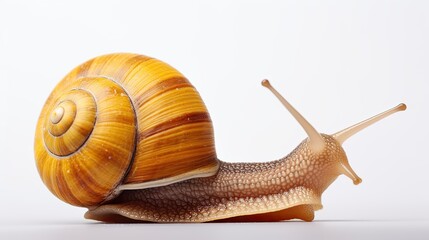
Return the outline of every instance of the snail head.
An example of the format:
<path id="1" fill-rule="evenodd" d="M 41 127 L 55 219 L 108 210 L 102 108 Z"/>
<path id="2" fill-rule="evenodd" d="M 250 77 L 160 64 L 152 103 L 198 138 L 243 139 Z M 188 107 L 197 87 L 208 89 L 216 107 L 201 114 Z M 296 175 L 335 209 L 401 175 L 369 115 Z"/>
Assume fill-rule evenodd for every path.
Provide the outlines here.
<path id="1" fill-rule="evenodd" d="M 283 96 L 271 85 L 269 81 L 265 79 L 262 81 L 262 85 L 270 90 L 280 101 L 293 116 L 307 133 L 308 137 L 304 142 L 307 151 L 311 152 L 311 161 L 323 161 L 324 165 L 331 166 L 329 171 L 332 171 L 327 175 L 336 175 L 343 174 L 350 178 L 356 186 L 363 181 L 353 170 L 350 165 L 342 145 L 347 139 L 367 127 L 392 114 L 396 112 L 406 110 L 406 105 L 402 103 L 393 108 L 374 116 L 331 135 L 319 133 Z"/>

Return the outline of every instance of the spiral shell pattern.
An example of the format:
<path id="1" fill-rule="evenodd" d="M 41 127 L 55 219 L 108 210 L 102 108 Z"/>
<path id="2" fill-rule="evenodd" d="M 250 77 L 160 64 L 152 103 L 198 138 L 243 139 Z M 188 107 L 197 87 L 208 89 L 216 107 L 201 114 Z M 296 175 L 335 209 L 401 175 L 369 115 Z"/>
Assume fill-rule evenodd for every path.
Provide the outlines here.
<path id="1" fill-rule="evenodd" d="M 61 89 L 61 95 L 57 97 L 58 91 L 54 91 L 53 95 L 48 101 L 42 115 L 46 117 L 39 121 L 42 130 L 40 136 L 43 140 L 35 139 L 37 165 L 42 178 L 50 190 L 61 199 L 74 205 L 83 206 L 90 206 L 98 204 L 108 198 L 114 188 L 120 183 L 128 169 L 134 152 L 136 131 L 135 125 L 136 121 L 134 109 L 129 98 L 123 89 L 117 83 L 105 78 L 88 78 L 84 77 L 78 79 L 66 87 L 69 90 Z"/>
<path id="2" fill-rule="evenodd" d="M 182 74 L 170 66 L 156 59 L 136 54 L 111 54 L 95 58 L 75 68 L 57 85 L 47 100 L 38 121 L 35 140 L 35 154 L 36 164 L 42 179 L 52 193 L 64 201 L 77 206 L 96 206 L 113 197 L 120 187 L 125 186 L 151 187 L 151 182 L 166 184 L 195 177 L 207 176 L 215 174 L 219 166 L 215 151 L 212 124 L 207 110 L 197 91 Z"/>

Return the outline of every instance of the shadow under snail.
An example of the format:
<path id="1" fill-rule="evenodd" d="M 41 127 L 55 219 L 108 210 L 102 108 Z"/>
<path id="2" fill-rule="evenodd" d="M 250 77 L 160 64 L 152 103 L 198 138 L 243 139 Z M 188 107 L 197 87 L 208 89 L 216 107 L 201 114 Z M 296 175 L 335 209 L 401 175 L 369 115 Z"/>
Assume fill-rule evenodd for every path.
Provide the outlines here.
<path id="1" fill-rule="evenodd" d="M 94 58 L 75 68 L 57 85 L 47 100 L 38 121 L 35 137 L 35 156 L 37 168 L 43 181 L 52 193 L 67 203 L 88 208 L 85 218 L 109 222 L 132 222 L 136 221 L 165 222 L 250 221 L 276 221 L 292 219 L 314 220 L 314 211 L 322 209 L 321 194 L 339 175 L 343 174 L 352 179 L 355 185 L 362 181 L 351 168 L 341 144 L 351 136 L 368 126 L 395 112 L 405 110 L 407 105 L 402 104 L 332 135 L 321 134 L 265 80 L 261 83 L 274 94 L 300 124 L 308 135 L 290 154 L 279 160 L 261 163 L 229 163 L 221 161 L 216 156 L 212 123 L 208 112 L 198 92 L 182 74 L 164 62 L 145 56 L 134 54 L 111 54 Z"/>

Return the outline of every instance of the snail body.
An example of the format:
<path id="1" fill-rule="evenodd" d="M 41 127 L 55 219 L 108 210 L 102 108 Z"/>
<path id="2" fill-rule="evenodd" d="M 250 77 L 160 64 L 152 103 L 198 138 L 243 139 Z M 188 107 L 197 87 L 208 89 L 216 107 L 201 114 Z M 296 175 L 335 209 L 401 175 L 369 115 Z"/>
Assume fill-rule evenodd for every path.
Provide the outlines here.
<path id="1" fill-rule="evenodd" d="M 87 207 L 86 218 L 109 222 L 138 221 L 163 222 L 248 221 L 277 221 L 297 218 L 307 221 L 313 220 L 315 211 L 321 208 L 321 194 L 339 175 L 344 174 L 357 184 L 362 181 L 351 168 L 341 144 L 356 132 L 393 113 L 407 108 L 403 104 L 332 135 L 319 134 L 265 79 L 262 84 L 273 92 L 307 132 L 308 137 L 290 154 L 279 160 L 263 163 L 228 163 L 218 160 L 215 149 L 213 128 L 210 116 L 198 92 L 182 74 L 167 64 L 149 57 L 133 54 L 111 54 L 95 58 L 75 68 L 54 89 L 41 112 L 36 130 L 35 145 L 35 157 L 40 176 L 50 191 L 60 199 L 73 205 Z"/>

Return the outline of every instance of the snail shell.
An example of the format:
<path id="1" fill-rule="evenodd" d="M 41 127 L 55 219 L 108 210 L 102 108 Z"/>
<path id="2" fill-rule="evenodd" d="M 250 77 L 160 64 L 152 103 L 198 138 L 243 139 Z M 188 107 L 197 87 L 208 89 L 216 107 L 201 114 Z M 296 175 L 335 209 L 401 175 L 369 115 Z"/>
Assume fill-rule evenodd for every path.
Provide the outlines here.
<path id="1" fill-rule="evenodd" d="M 164 62 L 145 56 L 133 54 L 111 54 L 95 58 L 75 68 L 57 85 L 47 100 L 38 120 L 35 139 L 35 156 L 37 168 L 43 181 L 52 193 L 62 200 L 76 206 L 95 206 L 114 197 L 121 189 L 144 188 L 164 185 L 197 177 L 210 176 L 217 172 L 219 165 L 215 150 L 212 123 L 208 112 L 198 92 L 182 74 Z"/>

